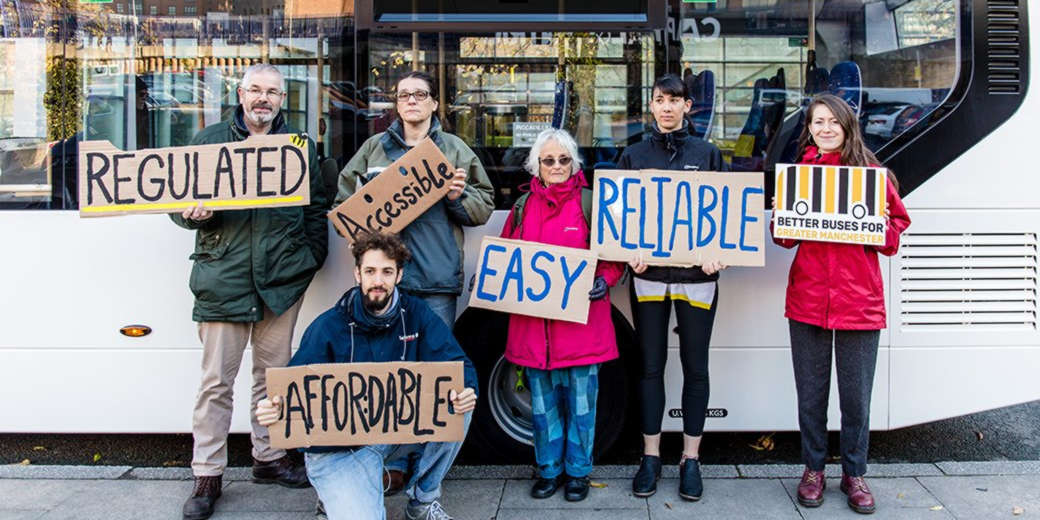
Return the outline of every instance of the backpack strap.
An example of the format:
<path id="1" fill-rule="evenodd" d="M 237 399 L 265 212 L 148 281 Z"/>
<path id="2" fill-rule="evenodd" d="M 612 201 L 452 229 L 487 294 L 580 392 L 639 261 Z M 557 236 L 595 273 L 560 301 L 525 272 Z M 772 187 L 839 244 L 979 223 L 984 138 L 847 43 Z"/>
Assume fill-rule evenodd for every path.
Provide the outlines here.
<path id="1" fill-rule="evenodd" d="M 586 188 L 582 188 L 581 199 L 583 213 L 587 226 L 591 231 L 593 194 L 593 190 Z"/>
<path id="2" fill-rule="evenodd" d="M 522 223 L 522 218 L 524 207 L 531 192 L 527 192 L 517 199 L 512 210 L 511 214 L 513 221 L 513 227 L 514 233 L 519 229 Z"/>

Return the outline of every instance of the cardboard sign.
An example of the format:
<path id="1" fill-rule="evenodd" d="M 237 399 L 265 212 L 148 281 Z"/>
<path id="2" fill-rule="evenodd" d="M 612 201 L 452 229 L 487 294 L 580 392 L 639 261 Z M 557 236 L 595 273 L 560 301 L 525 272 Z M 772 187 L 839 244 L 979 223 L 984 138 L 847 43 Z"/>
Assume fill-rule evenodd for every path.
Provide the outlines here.
<path id="1" fill-rule="evenodd" d="M 307 138 L 294 134 L 268 134 L 230 143 L 124 151 L 117 149 L 108 141 L 86 141 L 79 144 L 79 200 L 81 217 L 107 216 L 128 214 L 177 212 L 203 201 L 203 207 L 214 210 L 307 205 L 310 201 Z"/>
<path id="2" fill-rule="evenodd" d="M 328 213 L 328 217 L 340 233 L 352 243 L 363 233 L 372 232 L 397 233 L 443 197 L 450 189 L 455 169 L 430 138 L 426 138 L 397 160 L 393 162 L 341 204 Z"/>
<path id="3" fill-rule="evenodd" d="M 883 168 L 776 164 L 776 206 L 773 216 L 774 236 L 779 238 L 874 245 L 884 245 L 887 227 L 885 216 L 887 185 L 887 170 Z"/>
<path id="4" fill-rule="evenodd" d="M 764 266 L 763 191 L 761 174 L 757 173 L 644 170 L 636 171 L 614 170 L 597 170 L 594 182 L 594 201 L 591 249 L 602 259 L 628 262 L 641 256 L 648 265 L 693 266 L 716 260 L 726 265 Z"/>
<path id="5" fill-rule="evenodd" d="M 592 289 L 597 261 L 596 254 L 588 250 L 556 246 L 532 242 L 491 237 L 484 237 L 478 257 L 475 286 L 470 298 L 470 306 L 517 314 L 582 323 L 587 323 L 589 308 L 588 292 Z"/>
<path id="6" fill-rule="evenodd" d="M 282 415 L 277 422 L 268 427 L 272 447 L 283 449 L 317 446 L 347 446 L 381 444 L 406 444 L 436 441 L 462 441 L 464 414 L 454 414 L 448 397 L 450 389 L 460 393 L 464 388 L 462 362 L 386 362 L 382 363 L 330 363 L 281 368 L 268 368 L 266 372 L 268 396 L 282 396 Z"/>

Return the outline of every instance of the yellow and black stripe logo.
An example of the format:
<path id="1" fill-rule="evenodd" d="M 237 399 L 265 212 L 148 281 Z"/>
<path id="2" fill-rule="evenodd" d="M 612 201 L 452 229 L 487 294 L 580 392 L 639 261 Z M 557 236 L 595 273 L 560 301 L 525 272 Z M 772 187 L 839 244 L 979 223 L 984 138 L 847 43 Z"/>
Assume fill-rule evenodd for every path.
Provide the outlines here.
<path id="1" fill-rule="evenodd" d="M 883 216 L 885 211 L 887 172 L 884 168 L 794 165 L 777 165 L 775 198 L 777 211 L 793 211 L 803 216 L 811 212 L 818 213 L 850 215 L 858 220 L 868 216 Z"/>
<path id="2" fill-rule="evenodd" d="M 292 144 L 298 148 L 306 148 L 307 144 L 307 139 L 305 135 L 299 134 L 292 134 L 290 138 Z"/>

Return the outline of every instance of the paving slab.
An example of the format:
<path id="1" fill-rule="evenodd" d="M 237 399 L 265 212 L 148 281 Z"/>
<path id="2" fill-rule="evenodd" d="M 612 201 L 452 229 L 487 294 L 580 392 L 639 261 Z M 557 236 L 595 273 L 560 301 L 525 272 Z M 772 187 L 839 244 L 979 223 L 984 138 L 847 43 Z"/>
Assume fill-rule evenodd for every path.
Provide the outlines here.
<path id="1" fill-rule="evenodd" d="M 38 519 L 48 511 L 42 510 L 0 510 L 0 520 L 34 520 Z"/>
<path id="2" fill-rule="evenodd" d="M 210 517 L 213 520 L 316 520 L 316 515 L 312 512 L 300 512 L 293 513 L 279 512 L 219 512 Z"/>
<path id="3" fill-rule="evenodd" d="M 134 520 L 145 518 L 152 520 L 181 520 L 181 509 L 184 501 L 191 491 L 192 486 L 191 482 L 165 481 L 144 481 L 120 480 L 118 481 L 99 481 L 88 483 L 76 493 L 40 517 L 41 520 Z"/>
<path id="4" fill-rule="evenodd" d="M 221 499 L 216 503 L 219 511 L 270 512 L 314 512 L 317 496 L 313 488 L 305 488 L 301 489 L 289 488 L 274 484 L 258 484 L 251 482 L 236 481 L 226 485 L 223 489 Z M 187 494 L 182 499 L 186 499 Z"/>
<path id="5" fill-rule="evenodd" d="M 35 465 L 9 464 L 0 466 L 0 479 L 45 479 L 78 480 L 118 479 L 131 470 L 132 466 L 90 466 L 68 465 Z"/>
<path id="6" fill-rule="evenodd" d="M 957 518 L 1040 518 L 1040 478 L 1033 476 L 1005 476 L 974 476 L 922 477 L 917 480 Z M 1014 508 L 1022 508 L 1022 512 L 1019 516 L 1013 514 Z"/>
<path id="7" fill-rule="evenodd" d="M 534 480 L 510 480 L 506 481 L 501 503 L 500 510 L 511 509 L 521 509 L 529 511 L 538 511 L 537 515 L 541 517 L 541 509 L 639 509 L 646 511 L 646 501 L 631 495 L 631 479 L 604 479 L 596 481 L 607 486 L 602 488 L 591 488 L 586 500 L 579 502 L 567 502 L 564 498 L 564 494 L 562 486 L 554 496 L 547 499 L 532 499 L 529 493 Z"/>
<path id="8" fill-rule="evenodd" d="M 446 475 L 445 480 L 486 479 L 520 479 L 533 478 L 534 474 L 534 467 L 529 465 L 504 465 L 500 466 L 453 466 Z"/>
<path id="9" fill-rule="evenodd" d="M 942 462 L 935 464 L 945 475 L 1035 475 L 1040 476 L 1040 461 L 977 461 L 975 462 Z"/>
<path id="10" fill-rule="evenodd" d="M 868 478 L 867 482 L 875 498 L 877 511 L 870 518 L 875 519 L 945 519 L 954 518 L 942 505 L 940 501 L 929 493 L 915 478 Z M 828 478 L 823 504 L 815 508 L 807 508 L 796 503 L 798 479 L 784 479 L 783 485 L 804 519 L 857 519 L 862 520 L 864 516 L 851 510 L 847 504 L 847 497 L 840 490 L 840 478 Z"/>
<path id="11" fill-rule="evenodd" d="M 713 479 L 704 481 L 704 493 L 700 501 L 692 502 L 684 500 L 677 495 L 678 479 L 663 479 L 659 481 L 657 493 L 647 499 L 651 518 L 655 520 L 663 520 L 699 518 L 755 518 L 788 519 L 796 520 L 800 518 L 798 512 L 780 481 L 776 479 Z"/>
<path id="12" fill-rule="evenodd" d="M 442 498 L 441 503 L 447 513 L 460 520 L 485 520 L 494 518 L 503 492 L 504 480 L 491 480 L 473 481 L 457 480 L 442 482 Z M 405 519 L 403 511 L 408 499 L 404 492 L 386 499 L 388 520 L 401 520 Z"/>
<path id="13" fill-rule="evenodd" d="M 621 510 L 615 509 L 580 509 L 569 508 L 565 509 L 538 509 L 537 514 L 537 520 L 640 520 L 650 518 L 645 510 L 625 509 Z M 502 509 L 494 520 L 529 520 L 533 518 L 531 511 L 515 509 L 514 510 Z"/>
<path id="14" fill-rule="evenodd" d="M 759 464 L 755 465 L 737 465 L 738 472 L 742 478 L 801 478 L 804 470 L 805 466 L 798 464 Z M 832 475 L 841 475 L 841 466 L 838 464 L 827 464 L 825 467 L 825 474 Z"/>
<path id="15" fill-rule="evenodd" d="M 74 495 L 82 493 L 99 485 L 91 481 L 33 480 L 12 480 L 0 480 L 0 507 L 0 511 L 19 510 L 51 510 Z"/>
<path id="16" fill-rule="evenodd" d="M 191 468 L 133 468 L 124 478 L 143 480 L 193 480 L 193 474 Z"/>

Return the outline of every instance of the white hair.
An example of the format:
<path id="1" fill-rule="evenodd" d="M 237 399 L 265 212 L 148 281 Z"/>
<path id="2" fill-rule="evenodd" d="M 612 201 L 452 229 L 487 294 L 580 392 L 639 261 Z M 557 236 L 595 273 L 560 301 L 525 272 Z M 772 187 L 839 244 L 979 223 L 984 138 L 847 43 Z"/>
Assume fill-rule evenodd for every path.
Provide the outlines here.
<path id="1" fill-rule="evenodd" d="M 541 132 L 536 138 L 525 164 L 525 168 L 531 175 L 538 176 L 540 171 L 539 164 L 540 152 L 546 143 L 551 140 L 557 142 L 567 153 L 572 159 L 572 168 L 571 173 L 573 174 L 580 170 L 582 166 L 582 160 L 578 152 L 577 144 L 571 135 L 563 129 L 550 128 Z"/>
<path id="2" fill-rule="evenodd" d="M 240 82 L 240 87 L 245 90 L 247 90 L 253 86 L 252 82 L 252 76 L 257 73 L 271 73 L 275 74 L 279 77 L 281 85 L 280 89 L 285 90 L 285 80 L 284 75 L 276 66 L 266 63 L 256 63 L 246 68 Z"/>

